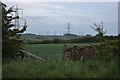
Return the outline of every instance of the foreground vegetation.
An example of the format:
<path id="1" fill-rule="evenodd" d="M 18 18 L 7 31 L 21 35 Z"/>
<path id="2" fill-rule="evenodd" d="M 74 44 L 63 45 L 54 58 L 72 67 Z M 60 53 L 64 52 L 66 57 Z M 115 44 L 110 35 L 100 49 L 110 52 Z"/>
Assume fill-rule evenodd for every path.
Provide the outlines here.
<path id="1" fill-rule="evenodd" d="M 118 59 L 115 50 L 115 46 L 113 47 L 109 45 L 103 45 L 97 46 L 97 52 L 96 52 L 98 55 L 92 59 L 88 60 L 84 62 L 79 61 L 81 60 L 75 61 L 64 61 L 60 58 L 59 58 L 55 56 L 61 53 L 63 48 L 63 44 L 48 44 L 50 45 L 46 44 L 42 45 L 38 44 L 40 45 L 26 45 L 26 50 L 28 50 L 39 56 L 41 56 L 45 58 L 45 55 L 47 56 L 46 58 L 51 55 L 50 59 L 46 59 L 48 60 L 44 62 L 40 61 L 35 61 L 27 59 L 19 60 L 20 59 L 10 61 L 9 63 L 3 65 L 3 78 L 117 78 L 118 76 Z M 77 45 L 81 46 L 85 45 L 89 45 L 87 44 L 70 44 L 69 46 Z M 42 53 L 45 53 L 43 52 L 48 51 L 46 54 L 43 55 Z M 36 47 L 38 49 L 36 50 Z M 57 51 L 58 53 L 58 54 L 56 53 Z M 112 54 L 114 55 L 109 55 Z M 41 48 L 42 47 L 44 48 Z"/>
<path id="2" fill-rule="evenodd" d="M 103 61 L 95 59 L 96 60 L 90 60 L 85 62 L 85 63 L 77 61 L 72 63 L 71 62 L 67 62 L 56 60 L 50 60 L 46 62 L 34 61 L 25 60 L 21 61 L 13 61 L 8 64 L 3 65 L 3 77 L 6 78 L 117 78 L 118 76 L 117 59 L 114 58 L 111 62 L 107 63 Z"/>

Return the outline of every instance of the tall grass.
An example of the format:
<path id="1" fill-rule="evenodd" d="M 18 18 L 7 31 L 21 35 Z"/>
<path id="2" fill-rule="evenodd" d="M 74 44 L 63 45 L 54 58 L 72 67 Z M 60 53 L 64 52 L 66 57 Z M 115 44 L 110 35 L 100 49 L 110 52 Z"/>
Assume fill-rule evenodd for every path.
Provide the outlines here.
<path id="1" fill-rule="evenodd" d="M 110 53 L 114 53 L 111 47 L 106 45 L 107 46 L 101 45 L 103 46 L 98 46 L 97 53 L 98 55 L 95 57 L 91 59 L 84 61 L 86 62 L 74 61 L 67 61 L 59 60 L 57 56 L 56 58 L 56 55 L 62 55 L 63 48 L 63 44 L 47 44 L 41 45 L 41 44 L 36 45 L 32 44 L 33 45 L 26 45 L 25 49 L 28 51 L 41 57 L 47 58 L 49 55 L 50 57 L 51 58 L 44 62 L 40 61 L 35 61 L 27 59 L 21 60 L 13 60 L 8 63 L 2 65 L 3 73 L 3 78 L 117 78 L 118 76 L 118 60 L 117 56 L 109 56 Z M 75 46 L 73 45 L 83 46 L 87 44 L 85 44 L 69 44 L 69 46 Z M 112 60 L 106 61 L 106 54 L 109 58 Z"/>
<path id="2" fill-rule="evenodd" d="M 72 62 L 68 62 L 56 60 L 51 60 L 46 62 L 36 61 L 27 60 L 17 61 L 13 61 L 7 64 L 4 64 L 3 67 L 3 78 L 111 78 L 109 77 L 113 78 L 117 78 L 118 77 L 117 73 L 118 73 L 117 67 L 118 63 L 117 65 L 117 60 L 115 57 L 111 62 L 107 63 L 104 63 L 99 60 L 95 59 L 91 60 L 89 60 L 83 63 L 83 62 L 78 61 Z"/>

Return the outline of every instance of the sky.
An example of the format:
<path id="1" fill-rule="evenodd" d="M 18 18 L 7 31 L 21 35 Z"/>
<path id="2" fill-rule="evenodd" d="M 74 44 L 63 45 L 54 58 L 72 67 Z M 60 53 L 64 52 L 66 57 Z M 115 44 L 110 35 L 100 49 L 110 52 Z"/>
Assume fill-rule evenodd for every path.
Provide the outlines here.
<path id="1" fill-rule="evenodd" d="M 93 23 L 100 24 L 102 20 L 104 24 L 104 28 L 107 32 L 106 31 L 106 35 L 117 35 L 118 33 L 118 3 L 116 2 L 4 2 L 9 6 L 17 5 L 20 6 L 18 7 L 23 9 L 23 13 L 22 15 L 20 11 L 20 16 L 23 17 L 25 17 L 27 21 L 27 26 L 28 24 L 27 30 L 24 32 L 27 33 L 43 34 L 47 34 L 51 35 L 54 34 L 61 35 L 65 34 L 67 31 L 67 24 L 69 21 L 70 25 L 70 32 L 74 34 L 81 34 L 85 35 L 86 34 L 90 34 L 94 35 L 97 33 L 89 26 L 93 26 L 94 27 Z"/>

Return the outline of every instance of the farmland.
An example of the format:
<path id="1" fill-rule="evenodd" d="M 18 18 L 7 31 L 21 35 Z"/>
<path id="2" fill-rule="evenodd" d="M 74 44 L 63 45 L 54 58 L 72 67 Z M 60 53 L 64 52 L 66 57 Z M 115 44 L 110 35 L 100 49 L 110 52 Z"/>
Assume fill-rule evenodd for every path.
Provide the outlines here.
<path id="1" fill-rule="evenodd" d="M 98 59 L 97 57 L 84 62 L 78 61 L 72 61 L 74 62 L 60 60 L 59 61 L 58 56 L 61 56 L 63 53 L 64 44 L 25 44 L 24 47 L 25 50 L 38 56 L 44 58 L 48 60 L 44 62 L 40 61 L 26 60 L 28 59 L 22 60 L 14 60 L 8 63 L 3 65 L 3 77 L 6 78 L 116 78 L 118 77 L 117 72 L 118 74 L 118 71 L 117 64 L 118 66 L 117 59 L 118 61 L 117 57 L 113 57 L 111 61 L 107 62 L 103 59 Z M 109 47 L 109 46 L 107 47 L 102 47 L 106 50 L 102 50 L 105 51 L 101 53 L 110 53 L 111 51 Z M 82 44 L 78 43 L 80 44 L 67 44 L 70 46 L 75 46 L 73 45 L 81 46 L 90 45 L 88 44 Z"/>
<path id="2" fill-rule="evenodd" d="M 27 45 L 23 45 L 25 46 L 25 50 L 36 55 L 40 57 L 46 58 L 50 57 L 48 58 L 54 58 L 63 54 L 64 44 L 25 44 Z M 66 44 L 69 46 L 77 46 L 75 45 L 79 46 L 83 46 L 88 45 L 88 43 L 84 44 L 86 43 L 81 44 L 83 43 L 79 44 Z"/>
<path id="3" fill-rule="evenodd" d="M 112 13 L 117 11 L 118 3 L 111 4 L 101 3 L 84 3 L 84 5 L 80 3 L 76 2 L 71 3 L 67 2 L 63 3 L 56 3 L 58 2 L 53 3 L 49 2 L 45 3 L 34 2 L 30 3 L 24 3 L 19 2 L 11 3 L 7 4 L 4 0 L 1 4 L 1 21 L 2 35 L 1 40 L 2 48 L 1 46 L 2 58 L 2 76 L 3 80 L 9 78 L 13 80 L 12 78 L 26 78 L 33 78 L 31 79 L 38 78 L 81 78 L 119 78 L 119 67 L 118 58 L 120 51 L 120 32 L 118 35 L 116 20 L 118 16 Z"/>

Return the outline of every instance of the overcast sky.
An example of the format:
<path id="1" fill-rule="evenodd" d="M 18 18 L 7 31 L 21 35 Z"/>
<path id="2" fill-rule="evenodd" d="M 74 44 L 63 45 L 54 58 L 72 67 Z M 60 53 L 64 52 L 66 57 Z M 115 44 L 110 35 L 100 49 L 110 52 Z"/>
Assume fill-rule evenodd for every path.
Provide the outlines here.
<path id="1" fill-rule="evenodd" d="M 67 28 L 67 24 L 68 22 L 70 23 L 70 27 L 71 33 L 80 34 L 90 34 L 94 35 L 97 33 L 89 26 L 94 26 L 93 23 L 94 22 L 98 24 L 100 24 L 102 20 L 103 21 L 105 30 L 107 31 L 106 35 L 114 35 L 118 34 L 118 3 L 116 2 L 22 2 L 16 3 L 11 2 L 7 2 L 5 3 L 9 6 L 17 5 L 24 10 L 24 14 L 20 14 L 21 16 L 26 18 L 28 27 L 26 32 L 25 33 L 45 34 L 61 34 L 66 33 Z"/>

